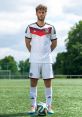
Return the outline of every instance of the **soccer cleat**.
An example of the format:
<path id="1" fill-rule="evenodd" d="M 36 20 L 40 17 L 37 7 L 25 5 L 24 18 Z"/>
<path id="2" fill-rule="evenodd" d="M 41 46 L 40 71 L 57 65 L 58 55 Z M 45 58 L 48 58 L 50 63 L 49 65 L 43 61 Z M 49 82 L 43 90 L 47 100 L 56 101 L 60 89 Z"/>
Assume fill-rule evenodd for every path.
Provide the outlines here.
<path id="1" fill-rule="evenodd" d="M 48 114 L 54 114 L 54 112 L 51 107 L 52 106 L 48 106 Z"/>
<path id="2" fill-rule="evenodd" d="M 33 105 L 31 108 L 31 111 L 28 112 L 28 114 L 35 114 L 36 110 L 36 109 Z"/>

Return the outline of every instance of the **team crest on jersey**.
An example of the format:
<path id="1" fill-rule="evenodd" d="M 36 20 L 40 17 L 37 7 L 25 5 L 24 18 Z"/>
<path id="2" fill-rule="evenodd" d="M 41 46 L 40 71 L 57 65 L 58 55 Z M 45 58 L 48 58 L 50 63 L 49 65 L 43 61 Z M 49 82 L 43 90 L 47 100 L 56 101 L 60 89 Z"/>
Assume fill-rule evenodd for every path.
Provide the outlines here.
<path id="1" fill-rule="evenodd" d="M 49 29 L 46 29 L 44 30 L 47 35 L 49 33 Z"/>

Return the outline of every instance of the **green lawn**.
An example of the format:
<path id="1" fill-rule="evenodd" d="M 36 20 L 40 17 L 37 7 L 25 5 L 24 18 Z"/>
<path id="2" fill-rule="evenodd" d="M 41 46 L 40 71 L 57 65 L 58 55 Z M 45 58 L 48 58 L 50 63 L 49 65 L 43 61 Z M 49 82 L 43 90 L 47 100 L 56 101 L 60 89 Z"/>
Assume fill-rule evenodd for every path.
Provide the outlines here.
<path id="1" fill-rule="evenodd" d="M 54 79 L 53 82 L 53 108 L 55 112 L 55 114 L 51 116 L 53 117 L 82 117 L 82 80 L 80 79 Z M 29 80 L 0 80 L 0 117 L 29 117 L 31 116 L 27 115 L 27 112 L 30 108 L 29 90 Z M 38 86 L 38 102 L 41 101 L 45 102 L 44 89 L 43 81 L 41 80 L 40 79 Z"/>

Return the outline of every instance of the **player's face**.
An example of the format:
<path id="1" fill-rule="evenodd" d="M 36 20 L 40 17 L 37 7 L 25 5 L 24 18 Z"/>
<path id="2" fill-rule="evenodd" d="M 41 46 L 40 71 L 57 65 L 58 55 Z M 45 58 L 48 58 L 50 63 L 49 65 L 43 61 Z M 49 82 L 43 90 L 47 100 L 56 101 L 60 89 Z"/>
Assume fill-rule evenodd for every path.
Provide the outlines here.
<path id="1" fill-rule="evenodd" d="M 37 17 L 39 21 L 44 21 L 46 14 L 47 13 L 43 10 L 38 10 L 36 13 Z"/>

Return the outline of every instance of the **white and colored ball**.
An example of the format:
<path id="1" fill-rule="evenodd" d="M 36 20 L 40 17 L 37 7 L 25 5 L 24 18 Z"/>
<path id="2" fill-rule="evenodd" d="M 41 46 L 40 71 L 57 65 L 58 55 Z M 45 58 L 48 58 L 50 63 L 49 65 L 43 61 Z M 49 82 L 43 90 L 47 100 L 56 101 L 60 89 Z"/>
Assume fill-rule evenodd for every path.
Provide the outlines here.
<path id="1" fill-rule="evenodd" d="M 46 104 L 42 102 L 41 102 L 37 104 L 37 110 L 36 111 L 39 116 L 46 116 L 47 114 L 47 109 L 48 111 Z"/>

